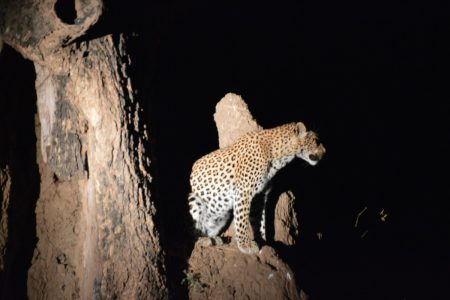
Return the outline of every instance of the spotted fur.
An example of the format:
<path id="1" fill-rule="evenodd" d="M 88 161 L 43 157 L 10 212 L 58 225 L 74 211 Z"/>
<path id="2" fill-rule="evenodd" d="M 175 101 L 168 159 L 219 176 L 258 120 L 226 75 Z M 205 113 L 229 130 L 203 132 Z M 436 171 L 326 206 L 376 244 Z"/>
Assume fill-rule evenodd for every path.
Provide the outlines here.
<path id="1" fill-rule="evenodd" d="M 322 157 L 325 152 L 323 145 L 318 143 L 316 134 L 311 131 L 307 131 L 302 122 L 286 124 L 278 127 L 248 134 L 241 138 L 234 144 L 205 155 L 193 164 L 190 181 L 192 191 L 189 196 L 190 213 L 195 223 L 196 228 L 209 237 L 216 237 L 224 227 L 230 217 L 232 211 L 234 212 L 235 232 L 238 247 L 242 253 L 256 253 L 259 249 L 255 241 L 250 239 L 250 227 L 249 216 L 251 201 L 255 195 L 263 190 L 269 180 L 282 168 L 296 157 L 300 157 L 312 165 L 316 164 Z M 263 208 L 261 235 L 265 240 L 265 213 Z"/>

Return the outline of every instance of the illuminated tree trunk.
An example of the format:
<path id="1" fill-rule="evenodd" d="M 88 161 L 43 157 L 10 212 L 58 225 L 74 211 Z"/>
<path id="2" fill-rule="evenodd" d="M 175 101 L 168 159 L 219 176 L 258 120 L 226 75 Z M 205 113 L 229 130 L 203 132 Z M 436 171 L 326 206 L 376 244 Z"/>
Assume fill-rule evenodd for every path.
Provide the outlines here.
<path id="1" fill-rule="evenodd" d="M 36 128 L 38 143 L 38 161 L 41 178 L 40 196 L 36 208 L 36 218 L 38 242 L 28 274 L 28 296 L 32 299 L 142 299 L 167 298 L 164 258 L 157 229 L 154 222 L 155 210 L 149 188 L 151 177 L 148 170 L 149 165 L 148 136 L 141 118 L 142 112 L 126 70 L 130 63 L 124 37 L 109 35 L 87 41 L 71 43 L 74 39 L 81 36 L 100 18 L 103 3 L 99 0 L 75 1 L 77 17 L 71 26 L 60 21 L 54 12 L 55 0 L 22 0 L 18 1 L 8 1 L 0 5 L 0 30 L 6 43 L 34 62 L 36 73 L 37 109 Z"/>

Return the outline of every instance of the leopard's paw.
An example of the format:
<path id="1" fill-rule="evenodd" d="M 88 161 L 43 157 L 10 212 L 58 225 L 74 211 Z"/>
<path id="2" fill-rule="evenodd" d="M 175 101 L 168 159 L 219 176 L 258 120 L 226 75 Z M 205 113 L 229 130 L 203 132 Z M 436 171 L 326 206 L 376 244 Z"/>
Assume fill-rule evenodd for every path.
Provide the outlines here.
<path id="1" fill-rule="evenodd" d="M 258 252 L 259 250 L 259 248 L 255 241 L 251 241 L 246 243 L 243 243 L 238 241 L 238 243 L 237 244 L 240 251 L 245 254 L 253 254 Z"/>

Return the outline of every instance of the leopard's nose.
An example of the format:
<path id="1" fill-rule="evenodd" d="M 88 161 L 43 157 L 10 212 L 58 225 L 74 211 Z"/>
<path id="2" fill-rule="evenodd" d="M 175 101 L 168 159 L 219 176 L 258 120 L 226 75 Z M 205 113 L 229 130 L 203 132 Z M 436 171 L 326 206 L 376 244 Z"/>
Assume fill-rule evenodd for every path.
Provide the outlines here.
<path id="1" fill-rule="evenodd" d="M 313 161 L 318 161 L 319 160 L 319 156 L 318 156 L 314 154 L 310 154 L 309 157 L 310 160 Z"/>

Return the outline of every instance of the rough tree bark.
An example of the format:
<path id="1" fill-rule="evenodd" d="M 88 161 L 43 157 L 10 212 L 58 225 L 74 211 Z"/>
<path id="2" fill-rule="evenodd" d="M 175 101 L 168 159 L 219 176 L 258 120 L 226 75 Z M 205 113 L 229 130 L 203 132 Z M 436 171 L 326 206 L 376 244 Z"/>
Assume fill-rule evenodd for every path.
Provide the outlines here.
<path id="1" fill-rule="evenodd" d="M 0 272 L 4 270 L 5 264 L 6 245 L 8 238 L 8 213 L 7 213 L 9 205 L 10 198 L 10 194 L 11 180 L 10 173 L 8 167 L 4 169 L 0 169 Z"/>
<path id="2" fill-rule="evenodd" d="M 56 0 L 16 0 L 0 3 L 0 32 L 4 41 L 34 63 L 36 71 L 36 84 L 38 115 L 36 124 L 38 139 L 38 160 L 41 176 L 41 191 L 36 210 L 37 235 L 39 240 L 28 275 L 28 296 L 32 299 L 144 299 L 167 298 L 167 291 L 164 266 L 164 256 L 154 221 L 155 211 L 149 188 L 151 177 L 149 173 L 148 135 L 141 118 L 142 110 L 134 95 L 130 79 L 126 71 L 130 61 L 126 51 L 124 37 L 110 35 L 87 41 L 71 43 L 74 39 L 83 35 L 100 17 L 102 10 L 102 0 L 83 0 L 75 1 L 77 16 L 72 26 L 61 22 L 54 10 Z"/>

